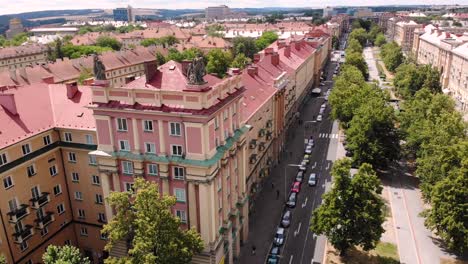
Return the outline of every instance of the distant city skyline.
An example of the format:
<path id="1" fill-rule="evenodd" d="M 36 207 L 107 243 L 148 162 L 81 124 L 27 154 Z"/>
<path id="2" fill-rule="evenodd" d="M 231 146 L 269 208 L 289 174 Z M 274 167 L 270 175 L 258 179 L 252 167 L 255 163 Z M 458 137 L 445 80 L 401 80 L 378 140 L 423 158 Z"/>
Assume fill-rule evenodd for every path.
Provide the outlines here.
<path id="1" fill-rule="evenodd" d="M 368 6 L 391 5 L 446 5 L 467 4 L 462 0 L 441 1 L 439 0 L 415 0 L 411 1 L 403 0 L 355 0 L 351 3 L 347 0 L 287 0 L 271 0 L 267 1 L 263 0 L 242 0 L 232 1 L 204 0 L 200 1 L 188 0 L 180 0 L 176 3 L 171 1 L 159 0 L 103 0 L 99 1 L 91 0 L 81 0 L 79 1 L 65 0 L 41 1 L 33 0 L 16 0 L 0 6 L 0 15 L 47 10 L 80 9 L 111 9 L 131 5 L 137 8 L 172 9 L 202 9 L 209 6 L 220 5 L 227 5 L 232 8 L 251 8 L 274 7 L 312 7 L 319 8 L 327 6 Z"/>

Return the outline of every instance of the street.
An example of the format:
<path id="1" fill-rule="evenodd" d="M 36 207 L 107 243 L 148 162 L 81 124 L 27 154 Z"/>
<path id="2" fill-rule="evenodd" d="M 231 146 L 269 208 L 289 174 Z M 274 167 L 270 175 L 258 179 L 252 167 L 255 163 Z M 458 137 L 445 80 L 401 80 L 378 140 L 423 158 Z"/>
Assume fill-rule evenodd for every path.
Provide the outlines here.
<path id="1" fill-rule="evenodd" d="M 321 204 L 321 195 L 331 186 L 330 171 L 333 162 L 337 157 L 337 152 L 344 153 L 342 146 L 338 148 L 340 138 L 338 132 L 338 125 L 329 118 L 330 107 L 328 104 L 323 116 L 323 121 L 314 120 L 319 113 L 321 104 L 325 102 L 324 93 L 333 85 L 332 78 L 333 72 L 336 66 L 336 62 L 330 62 L 326 71 L 328 75 L 320 97 L 312 97 L 305 104 L 301 111 L 302 125 L 298 125 L 292 132 L 292 136 L 286 144 L 286 149 L 280 164 L 273 169 L 271 175 L 266 179 L 262 190 L 255 202 L 255 209 L 250 218 L 249 238 L 242 248 L 238 263 L 265 263 L 271 248 L 276 229 L 279 225 L 285 205 L 285 183 L 286 185 L 286 197 L 289 193 L 290 188 L 299 169 L 294 166 L 302 161 L 304 154 L 304 138 L 314 137 L 315 145 L 302 185 L 295 208 L 291 209 L 292 213 L 291 225 L 286 230 L 286 237 L 280 253 L 280 263 L 322 263 L 326 238 L 316 236 L 309 230 L 309 222 L 312 211 Z M 318 175 L 317 184 L 314 188 L 307 185 L 307 180 L 312 171 Z M 277 200 L 276 190 L 281 191 Z M 256 249 L 255 255 L 252 251 L 254 245 Z"/>

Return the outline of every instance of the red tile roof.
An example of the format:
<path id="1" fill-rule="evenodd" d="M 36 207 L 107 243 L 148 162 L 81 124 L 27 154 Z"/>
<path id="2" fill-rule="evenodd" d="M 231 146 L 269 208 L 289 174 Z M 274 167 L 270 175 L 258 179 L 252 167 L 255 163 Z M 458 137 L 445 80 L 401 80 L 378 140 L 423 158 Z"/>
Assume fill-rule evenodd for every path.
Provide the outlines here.
<path id="1" fill-rule="evenodd" d="M 5 108 L 0 106 L 0 140 L 0 148 L 3 148 L 40 133 L 55 127 L 64 128 L 88 130 L 95 130 L 95 122 L 91 110 L 85 107 L 92 101 L 91 87 L 84 86 L 80 86 L 78 91 L 73 98 L 68 99 L 67 94 L 67 89 L 65 85 L 50 85 L 40 83 L 32 85 L 22 86 L 9 89 L 3 89 L 0 94 L 13 94 L 18 115 L 13 115 Z"/>
<path id="2" fill-rule="evenodd" d="M 16 57 L 23 56 L 27 56 L 40 53 L 45 53 L 46 51 L 46 45 L 30 44 L 28 45 L 21 46 L 15 47 L 10 47 L 0 48 L 0 59 L 14 58 Z"/>

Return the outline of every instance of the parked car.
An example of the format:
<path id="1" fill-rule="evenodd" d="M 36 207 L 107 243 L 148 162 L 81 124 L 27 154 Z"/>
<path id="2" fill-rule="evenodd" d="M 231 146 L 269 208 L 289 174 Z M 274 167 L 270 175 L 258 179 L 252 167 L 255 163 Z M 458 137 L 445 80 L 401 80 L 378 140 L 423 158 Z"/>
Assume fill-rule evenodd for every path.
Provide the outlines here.
<path id="1" fill-rule="evenodd" d="M 304 171 L 304 173 L 307 169 L 307 163 L 303 161 L 302 161 L 299 167 L 300 172 L 301 171 Z"/>
<path id="2" fill-rule="evenodd" d="M 309 159 L 304 157 L 304 159 L 302 161 L 303 163 L 304 161 L 307 166 L 310 162 L 310 160 Z"/>
<path id="3" fill-rule="evenodd" d="M 279 246 L 283 245 L 285 236 L 285 229 L 281 227 L 278 227 L 274 238 L 274 245 Z"/>
<path id="4" fill-rule="evenodd" d="M 308 144 L 309 146 L 314 147 L 315 145 L 314 139 L 309 139 Z"/>
<path id="5" fill-rule="evenodd" d="M 291 223 L 292 213 L 290 210 L 287 210 L 283 215 L 281 223 L 282 226 L 286 228 L 290 226 Z"/>
<path id="6" fill-rule="evenodd" d="M 303 160 L 305 160 L 310 161 L 310 157 L 312 157 L 308 154 L 305 154 Z"/>
<path id="7" fill-rule="evenodd" d="M 280 247 L 276 246 L 273 246 L 270 252 L 270 255 L 269 256 L 275 257 L 279 257 L 280 253 Z"/>
<path id="8" fill-rule="evenodd" d="M 291 187 L 291 192 L 298 193 L 300 192 L 301 184 L 301 182 L 295 181 L 293 184 L 292 189 Z"/>
<path id="9" fill-rule="evenodd" d="M 319 113 L 319 115 L 322 115 L 323 114 L 325 109 L 324 108 L 320 108 Z"/>
<path id="10" fill-rule="evenodd" d="M 288 207 L 293 208 L 296 206 L 297 198 L 297 193 L 293 193 L 295 192 L 291 193 L 288 200 L 286 204 Z"/>
<path id="11" fill-rule="evenodd" d="M 317 181 L 317 178 L 315 173 L 311 173 L 309 177 L 308 184 L 310 186 L 315 186 Z"/>
<path id="12" fill-rule="evenodd" d="M 324 86 L 325 84 L 326 83 L 322 82 L 321 81 L 320 86 Z"/>
<path id="13" fill-rule="evenodd" d="M 303 171 L 299 171 L 296 176 L 295 181 L 298 182 L 302 182 L 304 177 L 304 173 Z"/>
<path id="14" fill-rule="evenodd" d="M 326 109 L 326 103 L 323 103 L 320 108 Z"/>
<path id="15" fill-rule="evenodd" d="M 321 120 L 322 122 L 322 114 L 320 114 L 318 115 L 316 120 L 320 122 Z"/>
<path id="16" fill-rule="evenodd" d="M 267 264 L 278 264 L 279 262 L 279 256 L 269 256 L 267 262 Z"/>
<path id="17" fill-rule="evenodd" d="M 309 145 L 307 145 L 305 150 L 305 154 L 311 154 L 312 152 L 312 147 Z"/>

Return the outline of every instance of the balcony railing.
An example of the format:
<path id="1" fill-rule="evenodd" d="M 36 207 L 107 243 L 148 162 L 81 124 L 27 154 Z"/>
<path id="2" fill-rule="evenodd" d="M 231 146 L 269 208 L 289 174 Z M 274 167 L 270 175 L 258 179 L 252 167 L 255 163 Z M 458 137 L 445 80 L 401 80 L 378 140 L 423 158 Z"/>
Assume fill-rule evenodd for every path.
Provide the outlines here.
<path id="1" fill-rule="evenodd" d="M 32 207 L 36 209 L 37 209 L 43 206 L 49 202 L 49 193 L 45 192 L 43 192 L 39 197 L 30 199 L 31 204 L 32 202 Z"/>
<path id="2" fill-rule="evenodd" d="M 15 243 L 22 243 L 33 235 L 32 228 L 32 226 L 30 225 L 26 225 L 23 230 L 22 230 L 19 232 L 13 234 Z"/>
<path id="3" fill-rule="evenodd" d="M 36 227 L 36 228 L 41 229 L 42 229 L 52 222 L 53 220 L 54 222 L 54 217 L 52 212 L 47 212 L 46 215 L 41 218 L 35 219 Z"/>
<path id="4" fill-rule="evenodd" d="M 15 223 L 17 222 L 29 214 L 29 212 L 27 209 L 28 205 L 24 204 L 21 204 L 20 207 L 15 210 L 8 213 L 7 214 L 9 217 L 9 221 Z"/>

